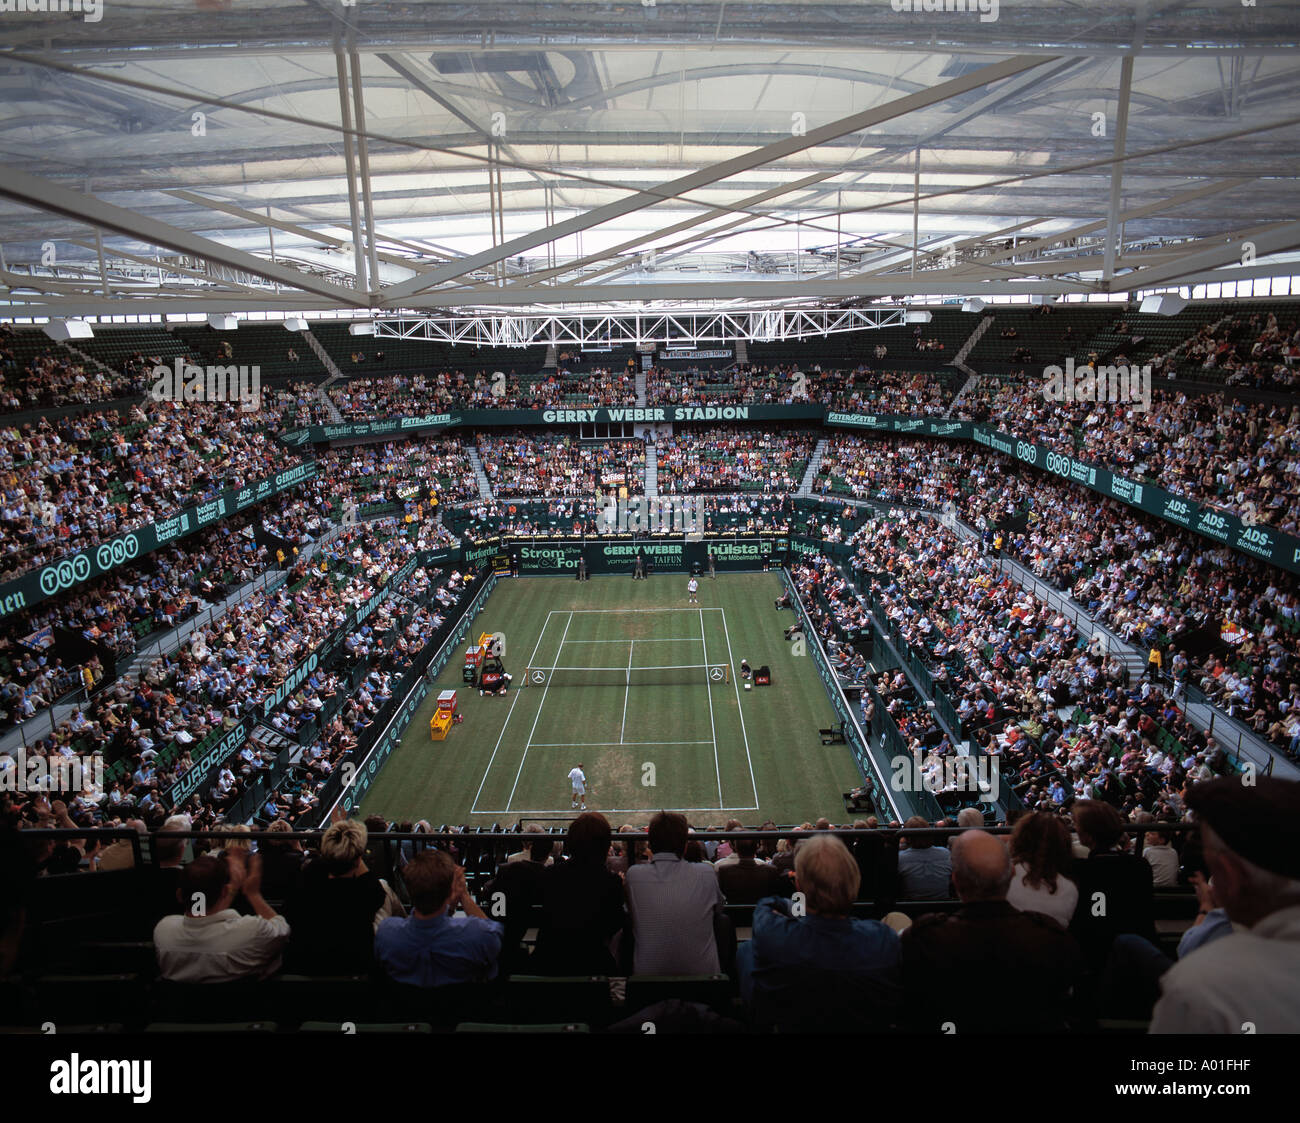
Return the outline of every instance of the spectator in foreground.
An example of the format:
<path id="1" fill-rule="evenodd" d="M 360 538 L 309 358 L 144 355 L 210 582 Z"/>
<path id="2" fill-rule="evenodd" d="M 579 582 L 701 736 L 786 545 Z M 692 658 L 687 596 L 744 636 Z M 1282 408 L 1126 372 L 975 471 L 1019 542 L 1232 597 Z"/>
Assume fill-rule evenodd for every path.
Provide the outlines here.
<path id="1" fill-rule="evenodd" d="M 691 863 L 683 861 L 690 831 L 686 818 L 680 814 L 660 811 L 651 819 L 648 835 L 652 861 L 629 868 L 625 881 L 628 905 L 633 924 L 634 948 L 634 973 L 655 975 L 714 974 L 721 970 L 714 922 L 723 916 L 724 899 L 714 867 L 706 862 Z"/>
<path id="2" fill-rule="evenodd" d="M 299 884 L 305 856 L 301 843 L 296 840 L 274 840 L 269 836 L 260 841 L 259 851 L 263 857 L 263 892 L 272 899 L 285 900 Z M 266 830 L 272 834 L 290 833 L 294 828 L 284 819 L 278 819 L 269 824 Z"/>
<path id="3" fill-rule="evenodd" d="M 369 973 L 374 963 L 374 935 L 381 921 L 390 916 L 405 916 L 405 910 L 391 888 L 365 865 L 368 833 L 361 821 L 340 818 L 332 823 L 321 838 L 319 855 L 304 868 L 300 885 L 292 894 L 284 907 L 294 934 L 285 956 L 286 970 L 301 974 L 343 975 Z"/>
<path id="4" fill-rule="evenodd" d="M 375 933 L 375 955 L 383 972 L 395 982 L 424 987 L 435 987 L 458 983 L 489 981 L 496 977 L 504 930 L 503 925 L 487 918 L 467 890 L 464 872 L 445 852 L 429 850 L 418 854 L 404 867 L 403 876 L 412 903 L 412 916 L 383 919 Z M 464 910 L 465 916 L 449 915 L 458 906 Z"/>
<path id="5" fill-rule="evenodd" d="M 162 917 L 179 914 L 181 903 L 179 893 L 185 853 L 188 839 L 173 836 L 193 828 L 189 815 L 177 815 L 167 819 L 153 842 L 155 864 L 144 868 L 141 889 L 141 910 L 152 928 Z"/>
<path id="6" fill-rule="evenodd" d="M 1150 831 L 1146 835 L 1141 857 L 1153 868 L 1153 888 L 1177 888 L 1180 860 L 1177 850 L 1173 847 L 1170 835 L 1160 831 Z"/>
<path id="7" fill-rule="evenodd" d="M 1088 851 L 1088 857 L 1073 861 L 1070 877 L 1078 887 L 1079 897 L 1070 927 L 1083 950 L 1090 969 L 1099 972 L 1105 965 L 1116 935 L 1137 935 L 1155 946 L 1158 940 L 1154 925 L 1153 872 L 1150 865 L 1123 847 L 1125 839 L 1124 822 L 1117 809 L 1100 800 L 1079 800 L 1072 806 L 1072 814 L 1080 842 Z"/>
<path id="8" fill-rule="evenodd" d="M 1080 958 L 1077 943 L 1057 921 L 1040 913 L 1018 911 L 1006 899 L 1014 873 L 1007 849 L 997 837 L 973 829 L 957 836 L 952 845 L 952 878 L 962 906 L 955 914 L 930 914 L 919 918 L 902 936 L 902 966 L 907 1020 L 915 1030 L 934 1032 L 951 1022 L 957 1033 L 1064 1032 L 1071 993 L 1079 972 Z M 999 980 L 1032 979 L 1032 986 L 1020 988 L 1017 1002 L 990 1002 L 989 995 Z"/>
<path id="9" fill-rule="evenodd" d="M 735 860 L 723 860 L 718 862 L 715 867 L 719 884 L 728 903 L 735 904 L 755 904 L 768 896 L 788 896 L 787 879 L 769 864 L 757 860 L 757 842 L 753 838 L 735 841 Z"/>
<path id="10" fill-rule="evenodd" d="M 552 975 L 607 975 L 619 973 L 611 943 L 625 925 L 622 878 L 607 867 L 612 835 L 611 826 L 602 814 L 588 811 L 572 822 L 564 848 L 565 860 L 544 869 L 541 883 L 542 917 L 530 969 Z"/>
<path id="11" fill-rule="evenodd" d="M 273 910 L 262 897 L 260 857 L 240 848 L 231 848 L 221 858 L 206 855 L 196 859 L 181 871 L 179 896 L 184 913 L 162 918 L 154 929 L 153 940 L 161 974 L 167 980 L 184 983 L 214 983 L 250 978 L 266 978 L 279 970 L 282 950 L 291 933 L 288 921 Z M 231 906 L 241 894 L 255 915 L 243 916 Z"/>
<path id="12" fill-rule="evenodd" d="M 903 835 L 907 848 L 899 851 L 898 859 L 899 900 L 944 900 L 950 897 L 951 856 L 948 848 L 935 845 L 930 836 Z M 931 823 L 919 816 L 912 816 L 903 826 L 909 829 L 927 829 Z"/>
<path id="13" fill-rule="evenodd" d="M 799 844 L 795 860 L 796 888 L 806 906 L 806 916 L 795 917 L 790 901 L 769 895 L 755 907 L 752 938 L 737 951 L 737 969 L 742 995 L 758 1023 L 787 1031 L 846 1032 L 888 1028 L 901 1000 L 900 945 L 898 934 L 881 922 L 849 916 L 860 885 L 859 864 L 845 845 L 833 835 L 818 835 Z"/>
<path id="14" fill-rule="evenodd" d="M 1034 812 L 1020 818 L 1014 827 L 1010 840 L 1010 849 L 1013 862 L 1013 877 L 1007 896 L 1008 903 L 1020 911 L 1038 912 L 1051 917 L 1063 926 L 1070 925 L 1078 900 L 1078 887 L 1065 875 L 1072 862 L 1071 842 L 1067 828 L 1059 816 L 1045 812 Z"/>
<path id="15" fill-rule="evenodd" d="M 1191 787 L 1186 803 L 1201 825 L 1206 860 L 1211 871 L 1214 896 L 1232 922 L 1232 932 L 1199 947 L 1170 967 L 1161 980 L 1162 995 L 1154 1009 L 1150 1033 L 1300 1033 L 1300 853 L 1294 844 L 1295 825 L 1300 819 L 1300 784 L 1264 776 L 1251 789 L 1235 778 L 1224 778 Z"/>
<path id="16" fill-rule="evenodd" d="M 531 827 L 525 837 L 529 840 L 525 848 L 517 854 L 510 855 L 483 889 L 484 900 L 491 903 L 499 902 L 504 909 L 505 934 L 502 957 L 502 967 L 506 974 L 527 967 L 528 955 L 522 947 L 523 937 L 534 921 L 530 910 L 542 900 L 542 883 L 552 851 L 552 839 L 544 833 L 533 832 Z"/>

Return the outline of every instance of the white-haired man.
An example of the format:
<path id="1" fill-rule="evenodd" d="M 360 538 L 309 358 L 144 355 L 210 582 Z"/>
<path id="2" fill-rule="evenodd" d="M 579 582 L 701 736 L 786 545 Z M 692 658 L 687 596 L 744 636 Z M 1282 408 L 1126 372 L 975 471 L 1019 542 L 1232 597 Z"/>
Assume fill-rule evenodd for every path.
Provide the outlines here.
<path id="1" fill-rule="evenodd" d="M 878 921 L 851 917 L 850 913 L 862 879 L 858 862 L 839 839 L 827 833 L 801 841 L 795 851 L 795 900 L 767 897 L 754 907 L 752 939 L 738 948 L 737 964 L 741 993 L 758 1023 L 777 1026 L 786 1032 L 881 1029 L 892 1022 L 901 999 L 900 941 L 895 931 Z"/>

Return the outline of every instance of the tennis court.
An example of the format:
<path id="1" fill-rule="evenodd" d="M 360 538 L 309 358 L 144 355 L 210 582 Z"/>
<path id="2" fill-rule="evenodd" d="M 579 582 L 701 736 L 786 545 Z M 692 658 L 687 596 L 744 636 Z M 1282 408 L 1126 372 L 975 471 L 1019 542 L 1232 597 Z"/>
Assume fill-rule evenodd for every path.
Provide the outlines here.
<path id="1" fill-rule="evenodd" d="M 563 779 L 574 763 L 583 762 L 593 805 L 617 812 L 647 810 L 662 803 L 666 793 L 675 807 L 683 800 L 701 800 L 697 809 L 756 811 L 759 807 L 724 608 L 550 610 L 519 682 L 528 684 L 516 692 L 493 755 L 488 762 L 472 812 L 504 815 L 562 810 Z"/>
<path id="2" fill-rule="evenodd" d="M 613 575 L 580 582 L 560 577 L 528 577 L 500 582 L 472 631 L 503 634 L 512 688 L 504 697 L 483 697 L 460 681 L 463 660 L 454 658 L 438 680 L 438 689 L 455 689 L 464 719 L 441 743 L 428 740 L 432 695 L 365 796 L 362 810 L 392 817 L 481 824 L 571 817 L 570 769 L 581 763 L 587 777 L 587 806 L 632 822 L 663 808 L 758 822 L 769 815 L 784 823 L 838 811 L 842 792 L 856 783 L 857 769 L 844 745 L 821 746 L 818 729 L 835 719 L 812 658 L 795 658 L 782 633 L 793 617 L 772 607 L 783 588 L 777 573 L 742 573 L 700 581 L 699 605 L 687 605 L 684 575 L 662 575 L 643 582 Z M 740 660 L 773 667 L 773 685 L 744 691 L 739 672 Z"/>

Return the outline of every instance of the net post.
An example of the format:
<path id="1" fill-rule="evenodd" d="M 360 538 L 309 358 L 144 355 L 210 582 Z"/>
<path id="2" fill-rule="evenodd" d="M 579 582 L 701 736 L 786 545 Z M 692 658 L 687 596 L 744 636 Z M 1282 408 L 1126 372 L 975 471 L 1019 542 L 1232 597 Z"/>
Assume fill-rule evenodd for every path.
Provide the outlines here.
<path id="1" fill-rule="evenodd" d="M 731 680 L 731 668 L 730 664 L 724 664 L 724 683 L 730 684 Z"/>

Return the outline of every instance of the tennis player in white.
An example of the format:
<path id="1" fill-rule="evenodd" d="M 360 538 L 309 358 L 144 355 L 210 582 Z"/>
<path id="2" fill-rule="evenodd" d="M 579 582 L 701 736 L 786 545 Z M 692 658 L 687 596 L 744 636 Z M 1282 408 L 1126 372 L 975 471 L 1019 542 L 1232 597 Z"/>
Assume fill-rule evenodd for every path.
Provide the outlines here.
<path id="1" fill-rule="evenodd" d="M 577 766 L 570 771 L 568 775 L 571 783 L 572 799 L 571 807 L 576 808 L 581 804 L 580 810 L 586 811 L 585 796 L 585 788 L 586 778 L 581 761 Z"/>
<path id="2" fill-rule="evenodd" d="M 699 604 L 697 595 L 699 586 L 696 578 L 692 575 L 688 582 L 689 603 Z"/>

